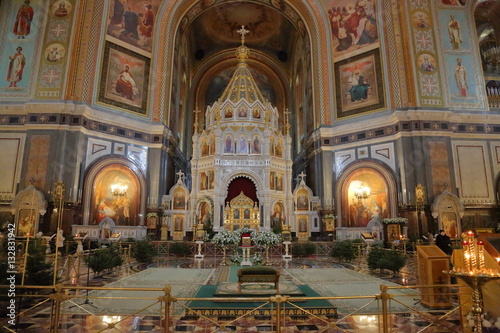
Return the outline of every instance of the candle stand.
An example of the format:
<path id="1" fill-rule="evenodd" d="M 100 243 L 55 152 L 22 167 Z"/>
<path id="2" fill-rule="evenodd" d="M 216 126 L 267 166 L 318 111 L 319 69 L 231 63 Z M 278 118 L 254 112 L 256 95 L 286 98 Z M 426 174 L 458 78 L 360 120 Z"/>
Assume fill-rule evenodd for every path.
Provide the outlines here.
<path id="1" fill-rule="evenodd" d="M 283 259 L 287 260 L 292 259 L 292 255 L 290 254 L 289 253 L 289 246 L 291 243 L 290 241 L 286 241 L 282 243 L 285 245 L 285 254 L 283 255 Z"/>
<path id="2" fill-rule="evenodd" d="M 458 278 L 465 282 L 472 290 L 472 305 L 470 309 L 474 322 L 474 333 L 482 333 L 483 298 L 481 289 L 483 285 L 490 281 L 496 280 L 500 279 L 500 272 L 496 269 L 487 269 L 485 266 L 484 247 L 484 243 L 475 239 L 473 232 L 469 231 L 464 238 L 462 242 L 462 245 L 464 253 L 463 267 L 455 267 L 450 271 L 445 273 Z"/>
<path id="3" fill-rule="evenodd" d="M 467 284 L 472 290 L 472 305 L 470 309 L 474 322 L 474 328 L 473 332 L 478 333 L 482 332 L 482 327 L 483 301 L 481 289 L 484 284 L 490 281 L 500 279 L 500 275 L 495 276 L 491 275 L 472 274 L 472 275 L 465 273 L 451 271 L 446 273 L 450 275 L 459 278 Z"/>

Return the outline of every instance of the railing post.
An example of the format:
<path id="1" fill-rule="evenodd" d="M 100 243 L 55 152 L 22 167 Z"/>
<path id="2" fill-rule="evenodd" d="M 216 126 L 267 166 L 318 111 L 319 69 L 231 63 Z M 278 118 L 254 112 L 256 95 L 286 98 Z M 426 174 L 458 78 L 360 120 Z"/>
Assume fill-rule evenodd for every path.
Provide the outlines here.
<path id="1" fill-rule="evenodd" d="M 287 302 L 289 297 L 287 296 L 278 295 L 270 297 L 270 301 L 276 303 L 276 318 L 275 323 L 276 329 L 276 333 L 281 333 L 281 323 L 282 313 L 281 303 L 286 302 Z"/>
<path id="2" fill-rule="evenodd" d="M 165 294 L 164 296 L 158 297 L 158 300 L 165 303 L 164 322 L 164 328 L 163 332 L 167 333 L 171 331 L 169 330 L 170 324 L 170 314 L 171 304 L 172 302 L 176 302 L 177 299 L 171 296 L 171 286 L 167 285 L 165 286 L 164 286 L 163 290 Z"/>
<path id="3" fill-rule="evenodd" d="M 49 296 L 49 298 L 53 301 L 54 311 L 53 310 L 54 315 L 51 319 L 51 323 L 50 332 L 53 333 L 57 333 L 58 331 L 59 323 L 60 311 L 61 301 L 66 300 L 67 296 L 63 293 L 62 286 L 63 285 L 59 284 L 54 287 L 55 291 L 54 293 Z"/>
<path id="4" fill-rule="evenodd" d="M 70 255 L 68 255 L 67 260 L 66 277 L 67 280 L 70 280 L 71 276 L 70 275 L 72 267 L 72 256 Z M 67 242 L 66 245 L 68 244 Z"/>
<path id="5" fill-rule="evenodd" d="M 383 333 L 388 333 L 389 331 L 389 320 L 388 301 L 393 298 L 391 294 L 387 293 L 388 289 L 387 285 L 382 284 L 380 287 L 381 293 L 378 297 L 382 302 L 382 325 Z"/>

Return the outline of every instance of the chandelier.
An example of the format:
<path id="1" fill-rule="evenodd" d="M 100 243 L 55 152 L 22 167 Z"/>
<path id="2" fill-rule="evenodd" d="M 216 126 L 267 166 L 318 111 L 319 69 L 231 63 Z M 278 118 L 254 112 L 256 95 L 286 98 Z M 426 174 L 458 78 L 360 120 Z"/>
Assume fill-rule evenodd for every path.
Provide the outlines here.
<path id="1" fill-rule="evenodd" d="M 489 72 L 494 72 L 500 70 L 500 46 L 493 46 L 487 49 L 481 49 L 481 54 L 486 65 L 486 71 Z"/>
<path id="2" fill-rule="evenodd" d="M 111 191 L 113 196 L 125 196 L 127 191 L 128 187 L 127 185 L 121 185 L 120 183 L 118 184 L 112 184 L 111 187 Z"/>
<path id="3" fill-rule="evenodd" d="M 355 189 L 354 190 L 354 195 L 358 200 L 367 199 L 370 195 L 370 189 L 369 187 L 360 185 Z"/>

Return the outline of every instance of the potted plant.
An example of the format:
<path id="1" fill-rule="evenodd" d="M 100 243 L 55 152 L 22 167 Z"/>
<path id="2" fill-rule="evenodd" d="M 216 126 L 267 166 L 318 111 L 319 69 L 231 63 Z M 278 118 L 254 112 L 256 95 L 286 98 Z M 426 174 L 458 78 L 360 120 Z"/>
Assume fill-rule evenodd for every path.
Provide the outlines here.
<path id="1" fill-rule="evenodd" d="M 156 249 L 152 243 L 151 243 L 149 238 L 145 238 L 145 239 L 140 240 L 135 243 L 133 249 L 133 256 L 138 262 L 150 264 L 153 260 L 153 259 L 157 254 L 157 253 Z"/>
<path id="2" fill-rule="evenodd" d="M 353 247 L 353 242 L 350 240 L 345 240 L 341 241 L 335 242 L 332 248 L 330 255 L 335 258 L 337 258 L 341 261 L 343 260 L 347 261 L 351 261 L 356 258 L 357 254 L 357 249 L 354 245 Z"/>

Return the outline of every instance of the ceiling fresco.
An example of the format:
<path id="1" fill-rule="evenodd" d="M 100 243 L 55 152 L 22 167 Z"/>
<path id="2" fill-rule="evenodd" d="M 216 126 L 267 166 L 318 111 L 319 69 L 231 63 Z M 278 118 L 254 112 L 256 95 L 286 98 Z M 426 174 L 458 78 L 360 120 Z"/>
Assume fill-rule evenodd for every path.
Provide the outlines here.
<path id="1" fill-rule="evenodd" d="M 256 3 L 226 3 L 212 6 L 205 10 L 192 22 L 188 28 L 189 39 L 193 50 L 198 51 L 198 58 L 201 52 L 205 56 L 236 47 L 241 43 L 241 37 L 236 31 L 243 25 L 250 31 L 245 37 L 245 44 L 252 49 L 262 51 L 273 57 L 283 61 L 291 58 L 297 36 L 297 29 L 274 7 Z"/>

